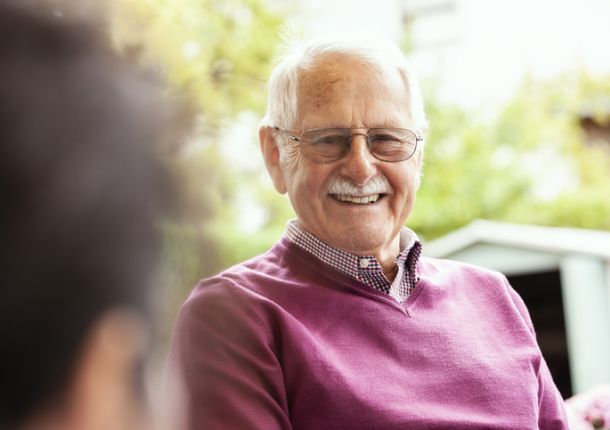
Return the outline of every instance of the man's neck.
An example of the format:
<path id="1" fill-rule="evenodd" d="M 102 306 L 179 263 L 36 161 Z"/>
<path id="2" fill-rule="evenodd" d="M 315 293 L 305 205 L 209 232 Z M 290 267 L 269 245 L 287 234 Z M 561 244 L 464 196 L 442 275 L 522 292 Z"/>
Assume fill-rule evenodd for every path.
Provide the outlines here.
<path id="1" fill-rule="evenodd" d="M 387 279 L 391 282 L 394 280 L 398 271 L 398 268 L 396 264 L 396 259 L 400 252 L 400 244 L 398 236 L 389 247 L 388 246 L 378 251 L 366 255 L 373 255 L 378 261 L 381 266 L 384 273 Z"/>
<path id="2" fill-rule="evenodd" d="M 388 242 L 379 244 L 372 248 L 362 248 L 362 242 L 353 237 L 351 238 L 342 238 L 341 243 L 332 243 L 332 241 L 324 241 L 324 238 L 317 235 L 299 222 L 298 223 L 299 228 L 311 234 L 327 244 L 327 245 L 344 252 L 357 256 L 371 256 L 375 258 L 381 266 L 384 273 L 391 283 L 397 274 L 396 258 L 401 253 L 401 247 L 400 232 L 396 233 L 395 237 Z"/>

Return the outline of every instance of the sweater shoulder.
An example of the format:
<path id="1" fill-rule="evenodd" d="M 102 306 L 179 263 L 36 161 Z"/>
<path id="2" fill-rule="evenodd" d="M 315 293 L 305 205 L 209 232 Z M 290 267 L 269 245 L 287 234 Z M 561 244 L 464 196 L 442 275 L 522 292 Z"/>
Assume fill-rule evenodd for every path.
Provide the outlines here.
<path id="1" fill-rule="evenodd" d="M 277 270 L 278 264 L 275 257 L 269 251 L 250 259 L 232 266 L 213 276 L 200 280 L 195 287 L 187 299 L 185 304 L 205 298 L 209 300 L 219 300 L 223 297 L 234 299 L 239 296 L 248 295 L 256 292 L 257 279 L 265 276 L 270 272 Z"/>
<path id="2" fill-rule="evenodd" d="M 291 264 L 287 263 L 286 255 L 280 242 L 269 250 L 250 259 L 232 266 L 211 277 L 200 280 L 190 294 L 183 305 L 182 310 L 190 308 L 213 307 L 236 309 L 247 309 L 251 312 L 262 307 L 266 308 L 275 301 L 285 283 L 290 283 L 293 278 Z"/>
<path id="3" fill-rule="evenodd" d="M 442 259 L 427 257 L 421 257 L 418 264 L 418 275 L 424 279 L 429 278 L 433 279 L 437 277 L 477 280 L 491 282 L 498 282 L 502 284 L 507 283 L 505 275 L 498 271 L 483 267 L 471 264 L 453 260 Z"/>
<path id="4" fill-rule="evenodd" d="M 466 297 L 470 300 L 487 303 L 491 307 L 496 309 L 503 308 L 519 316 L 520 323 L 533 333 L 533 326 L 525 304 L 517 292 L 513 289 L 505 275 L 498 271 L 458 261 L 425 257 L 421 257 L 418 266 L 418 275 L 434 290 L 449 294 L 453 297 Z"/>
<path id="5" fill-rule="evenodd" d="M 514 299 L 514 293 L 505 275 L 497 271 L 458 261 L 423 257 L 418 264 L 417 270 L 420 281 L 427 285 L 429 292 L 447 296 L 457 300 L 461 298 L 467 300 L 483 300 L 487 302 L 504 303 L 511 303 Z"/>
<path id="6" fill-rule="evenodd" d="M 270 336 L 268 319 L 273 313 L 273 303 L 249 283 L 239 280 L 244 277 L 243 273 L 248 271 L 247 265 L 252 260 L 234 266 L 214 276 L 199 281 L 180 308 L 177 316 L 175 332 L 183 337 L 196 336 L 199 342 L 216 333 L 221 333 L 228 338 L 235 338 L 245 342 L 250 338 L 262 337 L 266 338 Z"/>

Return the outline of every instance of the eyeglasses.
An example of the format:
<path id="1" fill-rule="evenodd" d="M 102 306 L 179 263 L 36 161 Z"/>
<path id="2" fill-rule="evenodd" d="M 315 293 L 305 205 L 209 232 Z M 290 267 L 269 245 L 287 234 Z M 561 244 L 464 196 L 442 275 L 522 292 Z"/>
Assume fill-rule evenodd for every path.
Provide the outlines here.
<path id="1" fill-rule="evenodd" d="M 370 152 L 376 159 L 388 162 L 398 162 L 406 160 L 412 157 L 416 150 L 418 142 L 424 139 L 411 130 L 398 128 L 371 128 L 365 133 L 352 133 L 351 128 L 328 128 L 307 130 L 299 136 L 295 133 L 281 129 L 277 127 L 272 127 L 277 131 L 286 134 L 291 141 L 298 142 L 302 155 L 317 163 L 328 163 L 339 159 L 346 155 L 350 148 L 353 137 L 358 135 L 366 137 L 367 145 Z"/>

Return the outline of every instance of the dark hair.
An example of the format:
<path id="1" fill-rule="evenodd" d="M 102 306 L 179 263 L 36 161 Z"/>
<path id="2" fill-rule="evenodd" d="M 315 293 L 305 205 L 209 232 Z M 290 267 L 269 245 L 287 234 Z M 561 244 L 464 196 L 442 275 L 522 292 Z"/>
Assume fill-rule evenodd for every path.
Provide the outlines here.
<path id="1" fill-rule="evenodd" d="M 105 312 L 116 307 L 127 307 L 147 314 L 149 307 L 148 290 L 159 247 L 155 226 L 155 216 L 163 189 L 163 176 L 154 156 L 154 148 L 160 137 L 168 135 L 162 116 L 162 90 L 150 75 L 137 72 L 133 64 L 113 52 L 97 26 L 73 20 L 52 11 L 38 12 L 0 2 L 0 403 L 0 426 L 18 426 L 30 415 L 63 393 L 85 338 L 97 319 Z"/>

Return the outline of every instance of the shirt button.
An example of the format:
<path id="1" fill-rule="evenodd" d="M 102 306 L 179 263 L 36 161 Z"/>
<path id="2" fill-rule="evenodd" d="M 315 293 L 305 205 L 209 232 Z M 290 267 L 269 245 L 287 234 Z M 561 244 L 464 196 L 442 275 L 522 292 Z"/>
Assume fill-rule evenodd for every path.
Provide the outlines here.
<path id="1" fill-rule="evenodd" d="M 360 268 L 367 268 L 369 265 L 369 260 L 365 258 L 361 258 L 363 259 L 360 259 L 359 264 Z"/>

